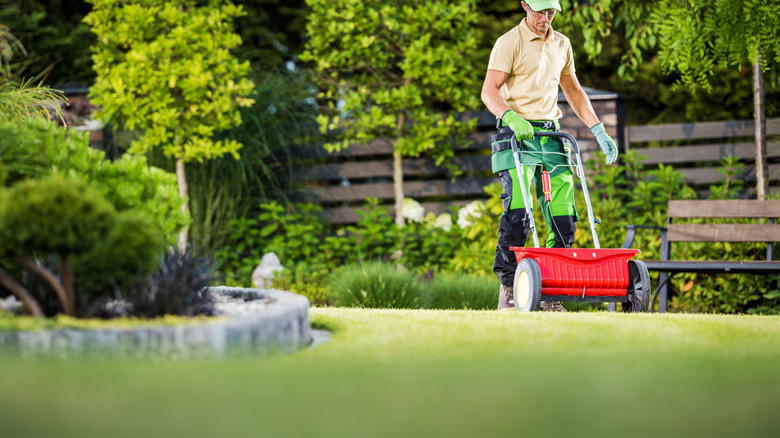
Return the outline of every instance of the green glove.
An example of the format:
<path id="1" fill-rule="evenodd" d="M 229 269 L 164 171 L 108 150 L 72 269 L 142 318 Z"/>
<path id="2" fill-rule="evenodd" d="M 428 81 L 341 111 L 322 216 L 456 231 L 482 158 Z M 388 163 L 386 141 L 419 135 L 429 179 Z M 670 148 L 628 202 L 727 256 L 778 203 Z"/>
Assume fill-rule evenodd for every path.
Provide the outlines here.
<path id="1" fill-rule="evenodd" d="M 606 164 L 609 165 L 616 161 L 618 154 L 616 143 L 605 131 L 602 123 L 599 123 L 590 128 L 591 132 L 594 134 L 599 145 L 606 156 Z"/>
<path id="2" fill-rule="evenodd" d="M 529 122 L 521 118 L 518 114 L 511 110 L 507 110 L 502 116 L 503 125 L 510 127 L 518 140 L 529 140 L 533 138 L 534 133 L 533 128 Z"/>

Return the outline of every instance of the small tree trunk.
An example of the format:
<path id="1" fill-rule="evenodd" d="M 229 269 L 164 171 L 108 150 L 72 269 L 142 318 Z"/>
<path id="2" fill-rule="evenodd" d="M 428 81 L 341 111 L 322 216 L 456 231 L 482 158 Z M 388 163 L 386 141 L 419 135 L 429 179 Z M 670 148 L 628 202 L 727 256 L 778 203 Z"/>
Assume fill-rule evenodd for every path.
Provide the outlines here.
<path id="1" fill-rule="evenodd" d="M 395 221 L 398 227 L 403 227 L 405 223 L 402 209 L 404 194 L 403 179 L 404 181 L 403 168 L 403 157 L 398 148 L 397 141 L 401 138 L 405 121 L 405 114 L 401 112 L 397 115 L 396 138 L 396 144 L 394 144 L 393 163 L 393 170 Z M 405 82 L 407 85 L 411 83 L 411 78 L 407 78 Z"/>
<path id="2" fill-rule="evenodd" d="M 45 316 L 39 304 L 23 286 L 17 282 L 0 267 L 0 283 L 8 289 L 12 293 L 19 298 L 30 313 L 35 317 L 42 318 Z"/>
<path id="3" fill-rule="evenodd" d="M 187 197 L 188 189 L 187 185 L 184 161 L 181 159 L 177 159 L 176 164 L 176 172 L 180 197 L 185 200 L 181 208 L 183 213 L 189 214 Z M 179 238 L 179 248 L 182 253 L 186 251 L 188 244 L 188 227 L 185 226 L 181 232 Z"/>
<path id="4" fill-rule="evenodd" d="M 15 256 L 14 261 L 21 266 L 33 272 L 38 275 L 48 283 L 55 293 L 62 304 L 64 313 L 69 316 L 75 317 L 75 308 L 74 303 L 69 297 L 64 286 L 50 270 L 41 265 L 21 256 Z M 65 277 L 63 273 L 63 281 Z"/>
<path id="5" fill-rule="evenodd" d="M 403 172 L 403 159 L 400 151 L 394 149 L 393 158 L 393 173 L 394 193 L 395 221 L 398 227 L 403 227 L 405 223 L 402 208 L 404 194 L 403 179 L 404 181 Z"/>
<path id="6" fill-rule="evenodd" d="M 73 271 L 68 256 L 62 256 L 61 259 L 62 282 L 67 300 L 65 312 L 69 316 L 76 317 L 76 301 L 74 288 Z"/>
<path id="7" fill-rule="evenodd" d="M 756 168 L 756 184 L 757 200 L 766 200 L 766 189 L 767 185 L 766 180 L 767 171 L 766 154 L 766 126 L 764 96 L 764 87 L 763 74 L 758 58 L 753 65 L 753 83 L 754 105 L 755 142 Z"/>

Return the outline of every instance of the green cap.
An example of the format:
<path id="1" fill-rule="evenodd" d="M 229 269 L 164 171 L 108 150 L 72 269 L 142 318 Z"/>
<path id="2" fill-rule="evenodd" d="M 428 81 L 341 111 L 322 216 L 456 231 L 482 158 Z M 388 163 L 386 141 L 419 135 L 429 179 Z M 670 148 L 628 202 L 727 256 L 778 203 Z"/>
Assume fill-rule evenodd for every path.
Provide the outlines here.
<path id="1" fill-rule="evenodd" d="M 539 11 L 551 9 L 556 9 L 557 11 L 561 11 L 560 2 L 557 0 L 524 0 L 527 5 L 533 10 L 538 12 Z"/>

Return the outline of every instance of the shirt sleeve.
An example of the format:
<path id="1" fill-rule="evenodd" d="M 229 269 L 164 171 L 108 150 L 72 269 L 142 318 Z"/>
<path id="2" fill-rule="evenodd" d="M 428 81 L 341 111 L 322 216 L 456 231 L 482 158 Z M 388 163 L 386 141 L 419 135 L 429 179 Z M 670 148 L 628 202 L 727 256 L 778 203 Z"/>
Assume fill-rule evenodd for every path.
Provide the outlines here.
<path id="1" fill-rule="evenodd" d="M 511 73 L 514 62 L 513 63 L 514 50 L 510 45 L 507 37 L 505 35 L 498 38 L 492 49 L 488 65 L 488 70 L 495 70 L 507 73 Z"/>
<path id="2" fill-rule="evenodd" d="M 575 68 L 574 63 L 573 52 L 572 47 L 569 40 L 567 38 L 566 43 L 567 43 L 566 58 L 564 66 L 561 72 L 561 76 L 570 75 L 575 73 Z"/>

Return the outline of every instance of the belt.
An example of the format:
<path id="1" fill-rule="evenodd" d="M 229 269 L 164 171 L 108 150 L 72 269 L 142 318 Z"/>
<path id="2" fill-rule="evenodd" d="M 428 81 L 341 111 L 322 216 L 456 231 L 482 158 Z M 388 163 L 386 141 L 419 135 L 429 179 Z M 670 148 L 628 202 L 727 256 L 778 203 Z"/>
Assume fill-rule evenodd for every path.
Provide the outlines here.
<path id="1" fill-rule="evenodd" d="M 557 120 L 550 120 L 548 121 L 529 121 L 532 127 L 548 130 L 558 130 L 559 126 Z M 497 124 L 496 129 L 500 129 L 502 120 L 501 118 L 497 118 Z"/>
<path id="2" fill-rule="evenodd" d="M 534 127 L 542 129 L 551 130 L 557 130 L 558 128 L 556 121 L 552 120 L 550 121 L 529 121 L 530 125 Z"/>

